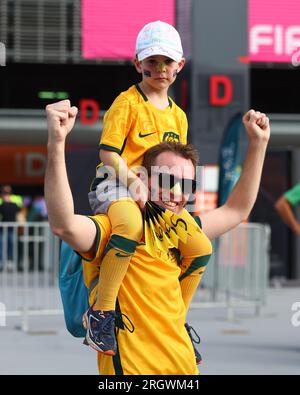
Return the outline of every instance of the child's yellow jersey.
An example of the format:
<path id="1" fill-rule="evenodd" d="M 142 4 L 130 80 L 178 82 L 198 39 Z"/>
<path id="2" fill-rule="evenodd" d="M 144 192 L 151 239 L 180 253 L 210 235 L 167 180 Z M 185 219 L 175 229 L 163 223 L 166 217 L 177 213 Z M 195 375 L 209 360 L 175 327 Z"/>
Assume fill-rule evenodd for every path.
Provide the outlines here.
<path id="1" fill-rule="evenodd" d="M 198 374 L 193 347 L 188 334 L 185 328 L 186 310 L 182 296 L 179 278 L 182 271 L 175 256 L 170 252 L 168 258 L 163 260 L 158 258 L 154 259 L 145 250 L 144 246 L 140 245 L 133 256 L 118 295 L 118 303 L 120 312 L 126 315 L 129 320 L 123 315 L 123 321 L 131 330 L 131 322 L 134 328 L 132 333 L 126 329 L 117 329 L 118 354 L 114 357 L 98 354 L 99 372 L 104 375 L 122 374 L 127 375 L 193 375 Z M 91 216 L 97 227 L 97 248 L 96 257 L 85 255 L 85 259 L 91 259 L 91 261 L 83 261 L 86 286 L 90 287 L 97 275 L 102 254 L 110 234 L 110 223 L 106 215 Z M 201 230 L 201 244 L 204 256 L 211 254 L 211 243 Z M 92 305 L 97 292 L 96 286 L 89 297 Z M 201 265 L 205 269 L 208 258 Z"/>
<path id="2" fill-rule="evenodd" d="M 105 150 L 113 151 L 119 153 L 127 162 L 127 166 L 131 168 L 142 164 L 144 154 L 150 148 L 164 141 L 171 141 L 180 142 L 183 144 L 187 144 L 187 135 L 188 125 L 186 116 L 183 110 L 178 107 L 173 100 L 169 98 L 169 106 L 163 110 L 156 108 L 147 98 L 140 89 L 138 85 L 134 85 L 117 97 L 109 109 L 105 114 L 103 124 L 103 130 L 100 142 L 99 148 Z"/>

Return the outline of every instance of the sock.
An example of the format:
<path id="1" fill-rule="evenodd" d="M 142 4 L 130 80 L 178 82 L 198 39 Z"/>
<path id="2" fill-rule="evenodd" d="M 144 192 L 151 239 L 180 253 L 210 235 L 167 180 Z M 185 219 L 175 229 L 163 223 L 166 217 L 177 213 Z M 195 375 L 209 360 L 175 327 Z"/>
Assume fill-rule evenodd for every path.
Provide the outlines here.
<path id="1" fill-rule="evenodd" d="M 113 248 L 108 251 L 103 260 L 100 267 L 100 275 L 101 281 L 99 281 L 98 290 L 98 296 L 94 306 L 94 310 L 101 310 L 106 311 L 111 310 L 115 310 L 115 305 L 118 292 L 129 265 L 132 255 L 127 252 L 121 251 L 115 248 Z"/>
<path id="2" fill-rule="evenodd" d="M 98 290 L 97 299 L 94 306 L 94 310 L 104 310 L 102 311 L 114 310 L 118 293 L 123 280 L 125 276 L 132 257 L 143 233 L 143 218 L 139 206 L 131 199 L 126 199 L 112 202 L 108 210 L 108 214 L 112 228 L 112 234 L 108 243 L 105 249 L 103 258 L 100 267 Z"/>

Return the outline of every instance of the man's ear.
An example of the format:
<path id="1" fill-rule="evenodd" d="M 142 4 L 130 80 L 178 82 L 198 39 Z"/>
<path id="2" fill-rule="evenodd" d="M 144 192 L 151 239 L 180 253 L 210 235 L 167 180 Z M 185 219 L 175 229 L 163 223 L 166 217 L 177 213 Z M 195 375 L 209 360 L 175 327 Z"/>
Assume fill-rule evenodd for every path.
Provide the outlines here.
<path id="1" fill-rule="evenodd" d="M 180 62 L 178 62 L 178 66 L 179 66 L 177 70 L 177 74 L 182 70 L 186 62 L 185 58 L 182 58 Z"/>
<path id="2" fill-rule="evenodd" d="M 142 73 L 142 71 L 141 62 L 139 61 L 138 60 L 136 56 L 133 60 L 134 65 L 138 73 Z"/>

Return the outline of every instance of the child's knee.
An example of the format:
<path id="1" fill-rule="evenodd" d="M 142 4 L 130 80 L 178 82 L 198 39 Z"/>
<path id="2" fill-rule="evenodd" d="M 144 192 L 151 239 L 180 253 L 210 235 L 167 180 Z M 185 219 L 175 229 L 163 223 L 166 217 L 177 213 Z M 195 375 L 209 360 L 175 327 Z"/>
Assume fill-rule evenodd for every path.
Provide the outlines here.
<path id="1" fill-rule="evenodd" d="M 133 201 L 129 201 L 120 201 L 110 206 L 108 213 L 112 226 L 112 234 L 116 234 L 137 242 L 141 240 L 143 233 L 143 218 L 142 213 L 138 205 Z"/>
<path id="2" fill-rule="evenodd" d="M 120 224 L 119 224 L 114 228 L 112 233 L 115 234 L 122 236 L 134 241 L 138 242 L 141 240 L 143 233 L 143 225 L 142 221 L 138 220 L 137 220 L 133 223 L 130 221 Z"/>

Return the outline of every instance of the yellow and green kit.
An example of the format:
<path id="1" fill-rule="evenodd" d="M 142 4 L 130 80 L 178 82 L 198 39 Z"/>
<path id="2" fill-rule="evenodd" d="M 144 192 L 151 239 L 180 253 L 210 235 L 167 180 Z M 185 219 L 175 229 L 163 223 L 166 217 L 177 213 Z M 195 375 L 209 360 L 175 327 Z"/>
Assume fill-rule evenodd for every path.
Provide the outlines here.
<path id="1" fill-rule="evenodd" d="M 197 240 L 193 239 L 198 245 L 194 247 L 197 251 L 197 257 L 190 255 L 181 261 L 171 249 L 168 256 L 163 259 L 151 257 L 145 250 L 144 245 L 140 245 L 136 248 L 118 294 L 116 310 L 118 315 L 116 322 L 116 336 L 118 347 L 118 353 L 113 357 L 98 353 L 98 363 L 100 375 L 191 375 L 198 374 L 193 347 L 185 327 L 187 309 L 185 300 L 183 299 L 181 285 L 187 277 L 196 275 L 198 283 L 202 276 L 212 251 L 211 242 L 201 230 L 197 234 Z M 114 243 L 113 236 L 109 240 L 111 229 L 107 215 L 98 215 L 90 217 L 94 222 L 97 229 L 96 254 L 82 254 L 85 260 L 83 261 L 85 282 L 88 288 L 98 276 L 102 258 Z M 182 217 L 188 221 L 195 221 L 187 211 L 183 210 Z M 90 303 L 93 304 L 97 294 L 97 287 L 95 287 L 90 296 Z M 193 253 L 193 246 L 189 243 L 189 252 Z M 202 253 L 199 257 L 199 243 L 202 247 Z M 126 245 L 122 250 L 130 250 L 130 246 Z"/>

